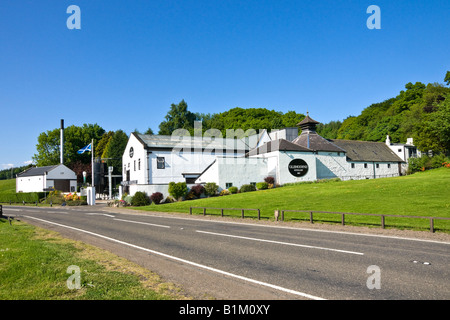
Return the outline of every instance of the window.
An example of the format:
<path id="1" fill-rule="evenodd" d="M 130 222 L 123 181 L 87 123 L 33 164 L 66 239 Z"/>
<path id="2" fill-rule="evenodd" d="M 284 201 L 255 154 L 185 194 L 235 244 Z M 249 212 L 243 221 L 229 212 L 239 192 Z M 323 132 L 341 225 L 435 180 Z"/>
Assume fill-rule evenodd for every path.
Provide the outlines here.
<path id="1" fill-rule="evenodd" d="M 387 164 L 387 167 L 390 168 L 391 166 L 391 164 Z"/>
<path id="2" fill-rule="evenodd" d="M 376 167 L 377 168 L 379 168 L 379 164 L 377 162 Z"/>
<path id="3" fill-rule="evenodd" d="M 364 163 L 364 168 L 368 168 L 368 164 L 366 163 Z"/>
<path id="4" fill-rule="evenodd" d="M 401 153 L 402 151 L 402 149 L 398 149 L 398 153 Z"/>
<path id="5" fill-rule="evenodd" d="M 136 160 L 134 160 L 134 171 L 136 171 Z"/>
<path id="6" fill-rule="evenodd" d="M 351 168 L 355 168 L 355 163 L 351 163 Z"/>
<path id="7" fill-rule="evenodd" d="M 141 159 L 138 159 L 138 170 L 141 170 Z"/>
<path id="8" fill-rule="evenodd" d="M 228 182 L 227 184 L 226 182 L 226 189 L 227 189 L 233 186 L 233 184 Z"/>
<path id="9" fill-rule="evenodd" d="M 250 182 L 250 185 L 252 185 L 256 187 L 256 182 Z"/>
<path id="10" fill-rule="evenodd" d="M 163 157 L 157 157 L 157 169 L 165 169 L 165 158 Z"/>

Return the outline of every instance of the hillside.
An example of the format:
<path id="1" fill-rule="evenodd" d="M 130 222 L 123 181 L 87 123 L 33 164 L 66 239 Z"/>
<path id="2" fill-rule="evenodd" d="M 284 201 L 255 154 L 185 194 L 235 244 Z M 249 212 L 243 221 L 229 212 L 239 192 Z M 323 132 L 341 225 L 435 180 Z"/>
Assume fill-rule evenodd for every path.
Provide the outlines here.
<path id="1" fill-rule="evenodd" d="M 9 192 L 14 192 L 15 194 L 16 188 L 16 180 L 14 179 L 9 179 L 7 180 L 0 180 L 0 193 Z"/>

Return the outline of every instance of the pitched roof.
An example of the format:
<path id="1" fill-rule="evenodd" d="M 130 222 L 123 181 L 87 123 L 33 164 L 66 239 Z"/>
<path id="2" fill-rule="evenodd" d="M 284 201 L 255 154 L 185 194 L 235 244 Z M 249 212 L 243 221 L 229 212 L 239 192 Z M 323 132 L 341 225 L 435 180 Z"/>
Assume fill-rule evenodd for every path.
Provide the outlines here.
<path id="1" fill-rule="evenodd" d="M 314 131 L 309 131 L 307 132 L 303 131 L 302 134 L 292 141 L 293 143 L 303 147 L 311 149 L 314 151 L 319 151 L 340 152 L 345 152 L 345 150 L 332 142 L 322 137 Z"/>
<path id="2" fill-rule="evenodd" d="M 132 133 L 146 148 L 163 148 L 167 149 L 182 148 L 191 148 L 193 149 L 197 147 L 204 149 L 219 150 L 223 149 L 226 150 L 248 150 L 249 148 L 245 139 L 220 138 L 214 137 L 173 136 L 165 135 L 147 135 Z M 256 136 L 251 138 L 256 138 Z"/>
<path id="3" fill-rule="evenodd" d="M 17 177 L 39 176 L 45 175 L 43 174 L 52 170 L 59 165 L 54 165 L 52 166 L 34 167 L 28 169 L 18 174 L 17 173 Z"/>
<path id="4" fill-rule="evenodd" d="M 346 151 L 346 155 L 351 161 L 355 161 L 396 162 L 405 162 L 400 158 L 383 142 L 360 141 L 352 140 L 346 140 L 330 139 L 329 141 L 333 143 Z"/>
<path id="5" fill-rule="evenodd" d="M 313 150 L 306 148 L 288 141 L 284 139 L 276 139 L 278 140 L 273 140 L 266 143 L 261 146 L 250 151 L 245 155 L 247 156 L 251 156 L 255 155 L 268 153 L 274 151 L 301 151 L 312 152 Z"/>

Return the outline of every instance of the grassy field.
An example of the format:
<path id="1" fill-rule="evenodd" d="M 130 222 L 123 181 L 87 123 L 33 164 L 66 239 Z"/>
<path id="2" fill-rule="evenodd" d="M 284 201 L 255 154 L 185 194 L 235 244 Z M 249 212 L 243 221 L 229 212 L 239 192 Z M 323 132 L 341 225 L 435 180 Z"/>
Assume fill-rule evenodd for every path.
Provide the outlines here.
<path id="1" fill-rule="evenodd" d="M 228 208 L 255 208 L 261 210 L 261 216 L 273 219 L 275 210 L 307 210 L 383 214 L 444 217 L 450 217 L 450 170 L 446 168 L 440 168 L 406 176 L 390 178 L 301 184 L 281 187 L 275 189 L 208 198 L 158 205 L 153 204 L 149 206 L 136 208 L 140 210 L 189 213 L 189 206 Z M 429 229 L 429 219 L 386 218 L 386 226 L 407 227 Z M 380 218 L 363 216 L 346 216 L 346 223 L 368 225 L 380 225 Z M 294 213 L 285 213 L 285 220 L 309 220 L 308 214 Z M 340 222 L 340 216 L 328 214 L 315 214 L 315 218 L 322 217 L 322 221 Z M 435 226 L 437 230 L 450 230 L 450 221 L 435 220 Z M 241 216 L 240 211 L 225 211 L 224 215 Z M 244 214 L 256 216 L 256 212 L 249 212 Z M 193 213 L 201 213 L 202 209 L 196 209 Z M 216 213 L 221 214 L 217 209 Z"/>
<path id="2" fill-rule="evenodd" d="M 16 190 L 16 180 L 14 179 L 9 179 L 5 180 L 0 180 L 0 193 L 3 192 L 15 192 Z"/>
<path id="3" fill-rule="evenodd" d="M 115 255 L 83 243 L 62 238 L 57 233 L 39 228 L 14 220 L 11 226 L 6 219 L 0 219 L 0 292 L 0 300 L 111 300 L 115 299 L 126 300 L 153 300 L 184 299 L 179 290 L 171 284 L 162 282 L 159 277 L 151 272 Z M 80 288 L 69 289 L 67 281 L 72 274 L 67 272 L 68 266 L 77 265 L 80 269 Z M 75 284 L 74 280 L 69 283 Z"/>

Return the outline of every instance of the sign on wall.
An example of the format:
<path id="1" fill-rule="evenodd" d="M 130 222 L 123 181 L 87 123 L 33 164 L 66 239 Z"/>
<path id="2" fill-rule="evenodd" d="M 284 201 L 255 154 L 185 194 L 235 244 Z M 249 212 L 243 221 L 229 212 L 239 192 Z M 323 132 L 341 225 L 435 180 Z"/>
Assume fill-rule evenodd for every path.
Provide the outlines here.
<path id="1" fill-rule="evenodd" d="M 295 159 L 291 161 L 288 166 L 288 169 L 291 174 L 296 177 L 301 177 L 307 174 L 308 170 L 308 165 L 304 160 L 300 159 Z"/>

